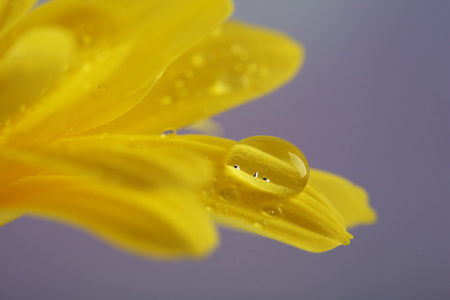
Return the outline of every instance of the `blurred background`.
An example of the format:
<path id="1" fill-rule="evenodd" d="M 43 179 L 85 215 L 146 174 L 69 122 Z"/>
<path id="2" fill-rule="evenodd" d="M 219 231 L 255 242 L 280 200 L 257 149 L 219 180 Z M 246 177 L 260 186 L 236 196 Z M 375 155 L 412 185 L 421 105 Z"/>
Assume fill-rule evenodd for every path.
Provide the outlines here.
<path id="1" fill-rule="evenodd" d="M 311 166 L 340 174 L 367 188 L 380 219 L 375 226 L 357 228 L 351 232 L 355 237 L 351 244 L 322 254 L 313 254 L 267 239 L 222 229 L 222 243 L 218 250 L 204 261 L 172 263 L 144 260 L 119 251 L 86 234 L 61 225 L 25 218 L 9 224 L 0 230 L 0 299 L 252 299 L 443 299 L 450 296 L 450 259 L 448 254 L 450 245 L 450 175 L 450 1 L 392 0 L 301 0 L 236 0 L 236 18 L 274 28 L 286 32 L 304 44 L 307 53 L 306 62 L 300 74 L 287 86 L 266 97 L 214 118 L 225 127 L 224 137 L 238 139 L 261 134 L 282 137 L 297 145 L 305 154 Z"/>

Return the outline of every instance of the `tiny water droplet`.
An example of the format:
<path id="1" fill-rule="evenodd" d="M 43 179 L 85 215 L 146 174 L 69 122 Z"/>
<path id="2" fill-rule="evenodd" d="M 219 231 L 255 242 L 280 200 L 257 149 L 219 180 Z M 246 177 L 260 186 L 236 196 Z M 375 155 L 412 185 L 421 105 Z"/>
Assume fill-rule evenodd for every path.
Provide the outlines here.
<path id="1" fill-rule="evenodd" d="M 228 166 L 231 173 L 237 180 L 253 185 L 265 191 L 276 194 L 289 195 L 299 194 L 306 186 L 309 175 L 309 168 L 308 163 L 303 153 L 294 145 L 282 139 L 269 136 L 256 136 L 247 138 L 236 143 L 229 151 L 226 164 Z M 239 168 L 234 167 L 239 165 Z"/>
<path id="2" fill-rule="evenodd" d="M 214 37 L 218 37 L 222 35 L 223 31 L 221 27 L 219 27 L 210 32 L 210 36 Z"/>
<path id="3" fill-rule="evenodd" d="M 181 88 L 185 86 L 186 84 L 186 82 L 182 79 L 178 79 L 174 81 L 174 84 L 175 88 Z"/>
<path id="4" fill-rule="evenodd" d="M 207 197 L 211 197 L 214 193 L 214 188 L 210 186 L 208 186 L 201 190 L 201 192 L 200 192 L 202 196 Z"/>
<path id="5" fill-rule="evenodd" d="M 47 86 L 45 86 L 45 87 L 41 89 L 38 93 L 39 95 L 43 95 L 46 91 L 47 93 L 47 91 L 49 87 Z"/>
<path id="6" fill-rule="evenodd" d="M 238 169 L 239 171 L 240 169 L 240 167 L 238 165 L 234 165 L 234 168 Z"/>
<path id="7" fill-rule="evenodd" d="M 83 63 L 82 69 L 81 67 L 82 72 L 87 73 L 92 69 L 92 65 L 89 63 L 85 63 L 84 65 Z"/>
<path id="8" fill-rule="evenodd" d="M 173 98 L 167 95 L 162 97 L 159 100 L 160 104 L 164 105 L 166 105 L 164 106 L 169 105 L 173 103 Z"/>
<path id="9" fill-rule="evenodd" d="M 188 96 L 190 95 L 188 94 L 190 94 L 188 89 L 184 88 L 178 88 L 176 91 L 177 96 L 180 98 L 184 98 Z"/>
<path id="10" fill-rule="evenodd" d="M 231 53 L 235 55 L 237 55 L 241 54 L 243 50 L 243 46 L 241 44 L 237 43 L 233 43 L 230 47 Z"/>
<path id="11" fill-rule="evenodd" d="M 223 95 L 231 93 L 235 91 L 240 90 L 246 88 L 250 86 L 250 82 L 248 77 L 244 74 L 240 74 L 235 72 L 227 72 L 222 74 L 216 78 L 212 85 L 208 88 L 209 93 L 216 95 Z"/>
<path id="12" fill-rule="evenodd" d="M 91 35 L 84 33 L 86 34 L 83 34 L 80 36 L 81 40 L 82 43 L 86 45 L 90 44 L 92 42 L 92 38 Z"/>
<path id="13" fill-rule="evenodd" d="M 266 228 L 267 224 L 267 222 L 263 220 L 259 221 L 257 221 L 253 223 L 254 227 L 261 229 L 262 229 Z"/>
<path id="14" fill-rule="evenodd" d="M 104 86 L 100 85 L 98 85 L 97 88 L 94 89 L 91 93 L 92 96 L 95 97 L 99 97 L 103 96 L 106 92 L 106 88 Z"/>
<path id="15" fill-rule="evenodd" d="M 260 68 L 259 68 L 257 72 L 257 76 L 261 77 L 262 78 L 268 77 L 269 76 L 269 72 L 267 68 L 262 67 Z"/>
<path id="16" fill-rule="evenodd" d="M 238 198 L 238 194 L 237 194 L 236 190 L 232 189 L 224 189 L 219 192 L 219 195 L 221 199 L 228 202 L 231 201 L 235 200 Z"/>
<path id="17" fill-rule="evenodd" d="M 205 206 L 205 210 L 209 212 L 212 212 L 216 210 L 217 209 L 217 205 L 213 203 L 211 204 L 209 204 Z"/>
<path id="18" fill-rule="evenodd" d="M 66 72 L 70 69 L 71 65 L 70 63 L 66 62 L 63 66 L 62 70 Z"/>
<path id="19" fill-rule="evenodd" d="M 215 81 L 214 82 L 212 86 L 211 86 L 209 90 L 211 94 L 216 95 L 223 95 L 231 92 L 231 87 L 223 80 L 219 79 Z"/>
<path id="20" fill-rule="evenodd" d="M 270 217 L 278 217 L 282 216 L 282 209 L 278 206 L 271 205 L 267 205 L 262 207 L 261 212 L 264 215 Z"/>
<path id="21" fill-rule="evenodd" d="M 195 67 L 200 67 L 204 65 L 204 56 L 200 54 L 196 54 L 191 57 L 191 64 Z"/>
<path id="22" fill-rule="evenodd" d="M 240 73 L 244 71 L 245 69 L 245 64 L 241 62 L 236 62 L 234 65 L 234 69 L 235 71 Z"/>
<path id="23" fill-rule="evenodd" d="M 163 132 L 162 136 L 163 134 L 163 137 L 174 136 L 176 135 L 176 130 L 174 129 L 167 129 Z"/>
<path id="24" fill-rule="evenodd" d="M 193 70 L 189 69 L 187 69 L 186 71 L 185 69 L 184 76 L 189 79 L 194 77 L 195 74 Z"/>

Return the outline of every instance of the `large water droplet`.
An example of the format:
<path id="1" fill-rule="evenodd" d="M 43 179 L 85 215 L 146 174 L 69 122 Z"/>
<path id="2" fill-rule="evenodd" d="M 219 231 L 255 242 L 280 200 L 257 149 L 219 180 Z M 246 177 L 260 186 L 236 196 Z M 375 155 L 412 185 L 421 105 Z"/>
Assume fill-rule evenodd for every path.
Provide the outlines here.
<path id="1" fill-rule="evenodd" d="M 300 193 L 306 185 L 309 175 L 309 168 L 308 163 L 303 153 L 294 145 L 282 139 L 269 136 L 256 136 L 247 138 L 236 143 L 230 150 L 226 162 L 228 169 L 237 179 L 251 184 L 265 191 L 276 194 L 291 195 Z"/>

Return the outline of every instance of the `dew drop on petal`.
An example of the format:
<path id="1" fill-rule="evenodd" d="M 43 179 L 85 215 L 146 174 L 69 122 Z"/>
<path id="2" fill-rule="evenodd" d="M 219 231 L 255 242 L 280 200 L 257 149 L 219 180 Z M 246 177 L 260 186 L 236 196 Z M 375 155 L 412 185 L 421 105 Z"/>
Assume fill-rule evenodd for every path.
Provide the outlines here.
<path id="1" fill-rule="evenodd" d="M 205 210 L 208 212 L 212 212 L 216 210 L 217 209 L 217 205 L 213 203 L 209 204 L 205 206 Z"/>
<path id="2" fill-rule="evenodd" d="M 171 128 L 167 129 L 162 133 L 162 135 L 163 137 L 174 136 L 176 135 L 176 130 Z"/>
<path id="3" fill-rule="evenodd" d="M 205 197 L 210 197 L 215 194 L 213 193 L 215 192 L 213 187 L 209 186 L 205 187 L 205 188 L 201 190 L 201 195 Z"/>
<path id="4" fill-rule="evenodd" d="M 195 67 L 199 67 L 203 66 L 205 62 L 203 61 L 205 60 L 203 55 L 201 54 L 196 54 L 191 57 L 191 64 Z"/>
<path id="5" fill-rule="evenodd" d="M 84 33 L 80 35 L 80 37 L 82 44 L 87 45 L 91 44 L 92 42 L 92 36 L 90 34 Z"/>
<path id="6" fill-rule="evenodd" d="M 271 205 L 266 205 L 262 207 L 261 212 L 264 215 L 270 217 L 281 217 L 282 215 L 282 210 L 279 206 Z"/>
<path id="7" fill-rule="evenodd" d="M 220 191 L 219 190 L 219 195 L 221 200 L 228 202 L 236 200 L 238 197 L 238 195 L 235 189 L 231 189 L 227 188 L 228 189 L 224 189 Z"/>
<path id="8" fill-rule="evenodd" d="M 261 221 L 257 221 L 253 223 L 254 227 L 261 229 L 263 229 L 267 226 L 267 222 L 262 220 Z"/>
<path id="9" fill-rule="evenodd" d="M 106 88 L 102 85 L 99 85 L 91 91 L 91 95 L 94 97 L 99 97 L 103 96 L 106 92 Z"/>
<path id="10" fill-rule="evenodd" d="M 167 95 L 164 96 L 159 99 L 160 104 L 164 106 L 167 106 L 172 104 L 173 102 L 173 98 Z"/>
<path id="11" fill-rule="evenodd" d="M 247 138 L 236 143 L 229 151 L 226 164 L 231 174 L 239 181 L 243 181 L 255 186 L 260 189 L 271 193 L 285 195 L 292 195 L 300 193 L 306 185 L 309 175 L 309 168 L 308 163 L 303 153 L 294 145 L 282 139 L 269 136 L 255 136 Z"/>

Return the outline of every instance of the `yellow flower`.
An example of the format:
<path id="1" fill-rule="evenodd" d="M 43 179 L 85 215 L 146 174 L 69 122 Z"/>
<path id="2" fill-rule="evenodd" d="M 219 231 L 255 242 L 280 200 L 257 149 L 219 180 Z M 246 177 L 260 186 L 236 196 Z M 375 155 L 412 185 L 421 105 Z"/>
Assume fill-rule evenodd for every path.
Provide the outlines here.
<path id="1" fill-rule="evenodd" d="M 0 226 L 25 214 L 63 222 L 88 231 L 118 246 L 138 254 L 154 257 L 202 257 L 214 249 L 218 239 L 212 219 L 229 226 L 269 237 L 308 251 L 321 252 L 349 242 L 352 237 L 346 230 L 346 221 L 349 226 L 375 222 L 375 214 L 368 204 L 364 190 L 335 175 L 309 168 L 303 154 L 292 144 L 274 137 L 252 137 L 239 142 L 203 135 L 178 135 L 170 131 L 207 118 L 269 92 L 289 80 L 304 61 L 302 48 L 288 37 L 279 33 L 233 21 L 224 22 L 233 7 L 228 0 L 136 0 L 131 4 L 118 0 L 56 0 L 27 13 L 35 1 L 9 0 L 0 5 Z"/>

